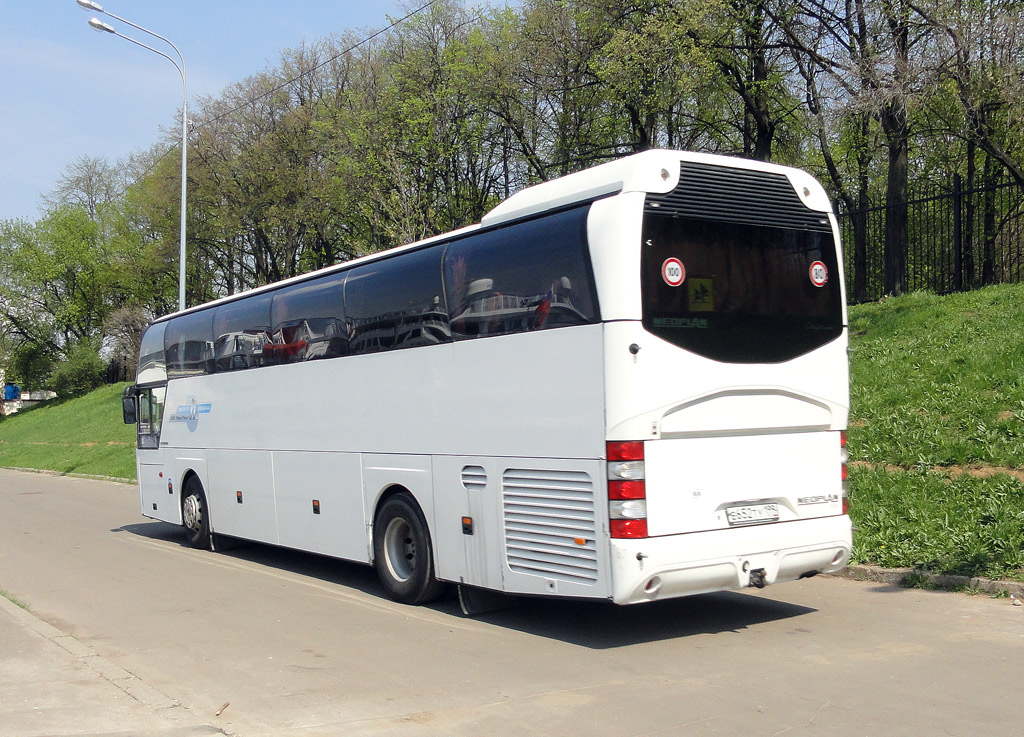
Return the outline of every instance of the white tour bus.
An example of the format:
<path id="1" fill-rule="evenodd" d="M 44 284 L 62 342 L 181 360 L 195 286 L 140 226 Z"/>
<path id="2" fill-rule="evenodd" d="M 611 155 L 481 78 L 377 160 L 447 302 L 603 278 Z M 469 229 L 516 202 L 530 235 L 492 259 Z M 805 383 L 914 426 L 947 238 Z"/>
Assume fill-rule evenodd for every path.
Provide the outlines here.
<path id="1" fill-rule="evenodd" d="M 837 225 L 826 193 L 811 176 L 798 170 L 734 158 L 663 150 L 641 153 L 523 190 L 488 213 L 478 225 L 214 301 L 157 320 L 144 332 L 137 382 L 125 392 L 125 422 L 138 424 L 137 466 L 143 515 L 183 526 L 191 545 L 210 548 L 214 533 L 373 564 L 389 596 L 406 604 L 430 601 L 451 581 L 474 597 L 482 591 L 604 599 L 623 604 L 792 580 L 843 568 L 851 553 L 851 523 L 846 511 L 844 439 L 848 413 L 847 326 Z"/>

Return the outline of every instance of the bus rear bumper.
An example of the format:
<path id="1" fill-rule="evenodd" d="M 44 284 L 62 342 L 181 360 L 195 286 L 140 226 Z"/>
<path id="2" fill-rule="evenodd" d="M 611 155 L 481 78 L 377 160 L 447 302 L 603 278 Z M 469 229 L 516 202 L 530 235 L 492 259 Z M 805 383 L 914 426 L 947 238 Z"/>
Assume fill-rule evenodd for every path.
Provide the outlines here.
<path id="1" fill-rule="evenodd" d="M 852 544 L 851 521 L 846 515 L 798 521 L 633 540 L 611 540 L 613 601 L 619 604 L 630 604 L 702 593 L 764 585 L 842 569 L 849 561 Z"/>

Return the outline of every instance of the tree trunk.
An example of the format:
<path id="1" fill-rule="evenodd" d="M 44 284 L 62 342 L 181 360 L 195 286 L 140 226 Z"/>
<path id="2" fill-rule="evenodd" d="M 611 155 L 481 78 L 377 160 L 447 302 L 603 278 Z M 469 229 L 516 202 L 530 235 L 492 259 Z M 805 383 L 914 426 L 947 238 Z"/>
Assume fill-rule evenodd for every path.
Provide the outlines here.
<path id="1" fill-rule="evenodd" d="M 907 206 L 909 137 L 906 110 L 900 99 L 888 104 L 882 112 L 882 125 L 887 138 L 888 163 L 886 198 L 885 241 L 884 247 L 885 261 L 884 291 L 888 295 L 898 296 L 907 290 L 908 232 L 908 210 Z"/>

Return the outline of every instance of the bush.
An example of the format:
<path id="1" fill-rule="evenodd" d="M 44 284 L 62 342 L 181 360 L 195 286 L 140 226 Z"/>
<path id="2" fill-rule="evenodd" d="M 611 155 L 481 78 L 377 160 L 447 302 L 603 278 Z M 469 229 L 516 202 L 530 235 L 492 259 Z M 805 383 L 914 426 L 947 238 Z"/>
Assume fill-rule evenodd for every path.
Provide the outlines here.
<path id="1" fill-rule="evenodd" d="M 49 376 L 55 368 L 55 363 L 48 349 L 32 343 L 23 343 L 11 350 L 6 369 L 6 381 L 19 385 L 24 389 L 41 389 L 46 385 Z"/>
<path id="2" fill-rule="evenodd" d="M 93 341 L 85 340 L 71 347 L 66 358 L 57 365 L 50 375 L 47 384 L 61 398 L 78 396 L 102 385 L 106 366 L 98 351 L 98 347 Z"/>

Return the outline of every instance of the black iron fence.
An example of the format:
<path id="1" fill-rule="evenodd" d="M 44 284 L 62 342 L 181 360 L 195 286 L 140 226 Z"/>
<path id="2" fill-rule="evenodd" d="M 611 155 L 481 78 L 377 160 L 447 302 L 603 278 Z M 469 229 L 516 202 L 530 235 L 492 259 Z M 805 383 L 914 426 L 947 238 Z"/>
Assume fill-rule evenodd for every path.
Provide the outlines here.
<path id="1" fill-rule="evenodd" d="M 966 188 L 958 175 L 949 185 L 918 187 L 911 191 L 905 206 L 908 241 L 903 291 L 928 290 L 939 294 L 967 290 L 987 285 L 1024 280 L 1024 187 L 1016 183 L 999 183 L 984 187 Z M 865 209 L 851 212 L 840 209 L 838 215 L 843 242 L 848 299 L 853 302 L 879 299 L 886 293 L 886 270 L 885 247 L 886 220 L 891 212 L 902 218 L 904 209 L 873 205 Z"/>

